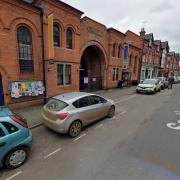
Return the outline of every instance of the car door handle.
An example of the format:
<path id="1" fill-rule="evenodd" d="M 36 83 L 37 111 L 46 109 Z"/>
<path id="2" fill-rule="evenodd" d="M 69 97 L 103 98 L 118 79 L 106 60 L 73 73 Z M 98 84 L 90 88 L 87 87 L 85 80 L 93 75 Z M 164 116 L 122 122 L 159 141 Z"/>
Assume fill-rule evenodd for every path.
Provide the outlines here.
<path id="1" fill-rule="evenodd" d="M 6 142 L 2 142 L 1 144 L 0 142 L 0 147 L 2 147 L 6 145 Z"/>

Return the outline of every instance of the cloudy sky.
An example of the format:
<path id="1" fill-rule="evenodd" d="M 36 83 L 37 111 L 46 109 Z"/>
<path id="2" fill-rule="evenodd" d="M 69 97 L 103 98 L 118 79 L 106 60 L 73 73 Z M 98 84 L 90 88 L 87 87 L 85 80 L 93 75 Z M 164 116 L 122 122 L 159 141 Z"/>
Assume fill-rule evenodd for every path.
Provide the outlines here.
<path id="1" fill-rule="evenodd" d="M 108 27 L 113 27 L 119 30 L 124 33 L 129 29 L 134 32 L 138 34 L 142 26 L 144 26 L 147 33 L 153 33 L 155 39 L 159 39 L 163 41 L 169 41 L 170 49 L 172 51 L 180 52 L 180 0 L 158 0 L 154 1 L 144 0 L 108 0 L 110 1 L 104 0 L 62 0 L 72 6 L 84 12 L 86 17 L 87 16 L 99 22 L 104 24 Z"/>

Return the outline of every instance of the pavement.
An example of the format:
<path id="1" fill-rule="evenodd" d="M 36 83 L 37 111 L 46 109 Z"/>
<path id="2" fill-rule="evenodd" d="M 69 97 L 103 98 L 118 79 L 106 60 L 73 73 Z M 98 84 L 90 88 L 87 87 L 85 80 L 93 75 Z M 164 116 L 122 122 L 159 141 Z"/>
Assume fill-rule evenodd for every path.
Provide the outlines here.
<path id="1" fill-rule="evenodd" d="M 23 117 L 27 119 L 28 127 L 31 129 L 35 128 L 42 125 L 43 123 L 43 119 L 41 115 L 41 111 L 43 106 L 43 104 L 39 104 L 41 105 L 36 105 L 29 107 L 27 107 L 19 109 L 15 109 L 14 112 L 15 112 Z M 127 95 L 131 95 L 131 94 L 135 93 L 135 88 L 134 86 L 126 88 L 127 87 L 125 87 L 121 89 L 119 88 L 114 89 L 102 90 L 94 92 L 92 93 L 97 94 L 98 94 L 105 97 L 110 98 L 114 100 L 117 98 L 115 97 L 123 97 Z"/>

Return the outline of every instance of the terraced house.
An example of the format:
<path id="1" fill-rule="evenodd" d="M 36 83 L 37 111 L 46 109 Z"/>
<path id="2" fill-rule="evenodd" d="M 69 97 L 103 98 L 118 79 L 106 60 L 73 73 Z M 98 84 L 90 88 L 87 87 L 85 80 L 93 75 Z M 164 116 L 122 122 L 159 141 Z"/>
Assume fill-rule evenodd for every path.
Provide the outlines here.
<path id="1" fill-rule="evenodd" d="M 140 79 L 140 75 L 145 73 L 145 77 L 151 75 L 157 75 L 159 72 L 160 61 L 159 63 L 160 51 L 162 48 L 158 51 L 160 45 L 155 44 L 153 39 L 145 38 L 128 31 L 125 34 L 113 28 L 108 28 L 104 25 L 86 16 L 82 18 L 83 12 L 59 0 L 1 0 L 0 3 L 0 92 L 0 105 L 6 105 L 13 108 L 18 107 L 41 103 L 48 98 L 57 94 L 72 91 L 82 91 L 98 89 L 104 89 L 117 87 L 119 80 L 129 81 L 127 82 L 137 81 Z M 151 69 L 141 69 L 141 66 L 148 62 Z M 149 50 L 147 55 L 146 50 Z M 145 53 L 147 58 L 144 58 Z"/>

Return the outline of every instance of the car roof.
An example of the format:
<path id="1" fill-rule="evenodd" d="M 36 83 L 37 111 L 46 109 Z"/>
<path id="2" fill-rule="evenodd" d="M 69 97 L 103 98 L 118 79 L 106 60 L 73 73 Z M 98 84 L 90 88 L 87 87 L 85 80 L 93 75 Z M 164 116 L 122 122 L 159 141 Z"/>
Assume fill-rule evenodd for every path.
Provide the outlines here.
<path id="1" fill-rule="evenodd" d="M 153 79 L 144 79 L 147 80 L 156 80 L 157 82 L 157 79 L 155 78 L 151 78 Z"/>
<path id="2" fill-rule="evenodd" d="M 83 92 L 69 92 L 71 93 L 66 93 L 55 96 L 53 98 L 64 101 L 72 101 L 80 98 L 83 97 L 91 95 L 95 95 L 94 94 Z"/>

